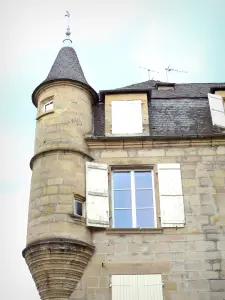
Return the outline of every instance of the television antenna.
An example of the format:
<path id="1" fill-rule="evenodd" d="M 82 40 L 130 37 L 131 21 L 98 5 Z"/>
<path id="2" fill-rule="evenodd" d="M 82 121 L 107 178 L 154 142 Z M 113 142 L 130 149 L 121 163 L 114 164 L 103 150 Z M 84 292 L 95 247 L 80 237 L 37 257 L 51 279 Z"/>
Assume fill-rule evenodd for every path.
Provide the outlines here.
<path id="1" fill-rule="evenodd" d="M 151 69 L 139 66 L 139 68 L 140 68 L 144 69 L 148 71 L 148 76 L 150 81 L 151 80 L 150 76 L 150 72 L 158 73 L 160 73 L 156 71 Z"/>
<path id="2" fill-rule="evenodd" d="M 167 83 L 168 81 L 168 72 L 172 72 L 170 71 L 174 72 L 187 73 L 187 71 L 182 70 L 178 70 L 170 67 L 170 64 L 166 69 L 165 67 L 166 73 Z"/>

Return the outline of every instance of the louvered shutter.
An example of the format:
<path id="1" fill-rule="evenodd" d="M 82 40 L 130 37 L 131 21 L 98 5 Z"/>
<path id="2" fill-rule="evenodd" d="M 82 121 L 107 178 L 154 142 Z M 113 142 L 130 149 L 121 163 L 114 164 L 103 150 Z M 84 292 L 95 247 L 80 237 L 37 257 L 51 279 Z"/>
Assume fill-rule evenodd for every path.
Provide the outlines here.
<path id="1" fill-rule="evenodd" d="M 225 127 L 225 118 L 224 103 L 223 98 L 219 95 L 212 94 L 208 94 L 208 97 L 211 114 L 213 126 L 214 125 L 221 127 Z"/>
<path id="2" fill-rule="evenodd" d="M 162 280 L 162 278 L 161 274 L 153 274 L 149 275 L 137 275 L 138 287 L 138 292 L 139 296 L 138 299 L 145 300 L 150 300 L 148 299 L 155 300 L 163 300 Z"/>
<path id="3" fill-rule="evenodd" d="M 158 167 L 159 192 L 160 196 L 161 225 L 163 227 L 184 227 L 185 219 L 184 212 L 184 208 L 182 186 L 180 164 L 159 164 Z"/>
<path id="4" fill-rule="evenodd" d="M 138 297 L 137 280 L 137 276 L 135 275 L 112 275 L 112 300 L 135 300 L 139 299 Z"/>
<path id="5" fill-rule="evenodd" d="M 108 166 L 104 164 L 93 163 L 87 162 L 86 165 L 86 220 L 87 226 L 102 227 L 109 227 L 109 209 L 108 186 Z"/>
<path id="6" fill-rule="evenodd" d="M 163 300 L 162 279 L 160 274 L 152 274 L 150 275 L 112 275 L 112 300 L 138 300 L 136 299 L 145 300 Z"/>

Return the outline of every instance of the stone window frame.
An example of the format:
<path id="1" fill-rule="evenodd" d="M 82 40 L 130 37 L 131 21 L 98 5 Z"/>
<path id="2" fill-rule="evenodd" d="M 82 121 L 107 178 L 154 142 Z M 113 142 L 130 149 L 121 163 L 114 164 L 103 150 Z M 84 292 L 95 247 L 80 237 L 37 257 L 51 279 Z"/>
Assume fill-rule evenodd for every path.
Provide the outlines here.
<path id="1" fill-rule="evenodd" d="M 37 115 L 36 121 L 37 120 L 38 120 L 42 117 L 46 115 L 54 113 L 55 109 L 54 95 L 51 96 L 46 98 L 41 101 L 40 102 L 38 106 Z M 46 111 L 44 110 L 45 106 L 49 104 L 49 103 L 53 102 L 53 109 L 48 110 Z"/>
<path id="2" fill-rule="evenodd" d="M 72 195 L 72 211 L 69 215 L 77 225 L 87 226 L 86 225 L 86 198 L 78 194 L 74 193 Z M 82 216 L 76 215 L 74 212 L 74 205 L 75 201 L 78 201 L 83 203 L 83 207 L 82 208 L 83 212 Z"/>
<path id="3" fill-rule="evenodd" d="M 135 165 L 131 165 L 127 164 L 129 165 L 109 165 L 108 179 L 109 181 L 109 211 L 110 227 L 106 230 L 109 232 L 121 232 L 127 233 L 140 232 L 141 229 L 143 232 L 154 231 L 162 231 L 160 216 L 160 202 L 159 195 L 158 172 L 157 165 L 139 165 L 141 164 Z M 155 222 L 156 223 L 155 227 L 147 228 L 113 228 L 113 196 L 112 175 L 113 171 L 117 171 L 115 170 L 127 170 L 131 171 L 131 170 L 135 171 L 135 170 L 139 171 L 143 170 L 144 171 L 151 170 L 153 173 L 153 184 L 154 194 L 155 214 L 156 219 Z"/>

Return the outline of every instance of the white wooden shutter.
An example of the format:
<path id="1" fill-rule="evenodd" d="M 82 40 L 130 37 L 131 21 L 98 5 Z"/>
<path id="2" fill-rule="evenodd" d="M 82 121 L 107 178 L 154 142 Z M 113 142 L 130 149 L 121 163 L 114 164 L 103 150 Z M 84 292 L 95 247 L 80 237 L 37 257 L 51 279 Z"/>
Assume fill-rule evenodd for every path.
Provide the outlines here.
<path id="1" fill-rule="evenodd" d="M 137 276 L 135 275 L 112 275 L 112 300 L 135 300 L 139 299 L 138 297 L 137 280 Z"/>
<path id="2" fill-rule="evenodd" d="M 150 275 L 112 275 L 112 300 L 138 300 L 136 299 L 145 300 L 163 300 L 162 281 L 161 274 L 152 274 Z"/>
<path id="3" fill-rule="evenodd" d="M 213 94 L 208 94 L 208 97 L 211 114 L 212 120 L 213 125 L 216 125 L 220 127 L 225 127 L 225 116 L 224 105 L 222 96 Z"/>
<path id="4" fill-rule="evenodd" d="M 143 132 L 142 117 L 142 107 L 141 100 L 132 100 L 128 101 L 125 100 L 121 101 L 112 101 L 112 133 L 115 134 L 134 134 L 141 133 Z"/>
<path id="5" fill-rule="evenodd" d="M 155 300 L 163 300 L 162 280 L 162 278 L 161 274 L 153 274 L 149 275 L 137 275 L 138 287 L 138 292 L 139 296 L 138 299 L 145 300 L 150 300 L 148 299 Z"/>
<path id="6" fill-rule="evenodd" d="M 100 164 L 96 163 L 86 162 L 86 222 L 88 226 L 101 227 L 109 227 L 109 208 L 108 187 L 108 166 L 104 164 Z"/>
<path id="7" fill-rule="evenodd" d="M 142 107 L 141 100 L 134 100 L 130 101 L 126 101 L 126 124 L 127 130 L 126 130 L 128 134 L 137 133 L 142 133 L 143 131 L 142 126 L 143 128 L 142 121 Z"/>
<path id="8" fill-rule="evenodd" d="M 112 120 L 112 134 L 126 134 L 126 123 L 125 119 L 126 105 L 126 101 L 113 101 L 111 102 Z"/>
<path id="9" fill-rule="evenodd" d="M 184 208 L 182 186 L 180 164 L 176 163 L 177 164 L 159 164 L 158 167 L 159 192 L 160 198 L 161 223 L 161 227 L 184 227 L 185 219 L 184 212 Z"/>

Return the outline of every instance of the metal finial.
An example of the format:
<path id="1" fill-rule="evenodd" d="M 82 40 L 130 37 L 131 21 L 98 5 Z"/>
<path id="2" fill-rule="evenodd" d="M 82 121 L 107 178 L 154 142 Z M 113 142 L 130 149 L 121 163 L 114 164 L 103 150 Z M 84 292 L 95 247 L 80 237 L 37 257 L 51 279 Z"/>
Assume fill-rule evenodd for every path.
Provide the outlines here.
<path id="1" fill-rule="evenodd" d="M 70 15 L 69 11 L 66 11 L 66 12 L 65 16 L 67 20 L 67 24 L 66 33 L 65 32 L 66 36 L 66 37 L 63 42 L 65 45 L 65 43 L 69 44 L 73 43 L 72 42 L 70 38 L 71 33 L 70 26 Z"/>

